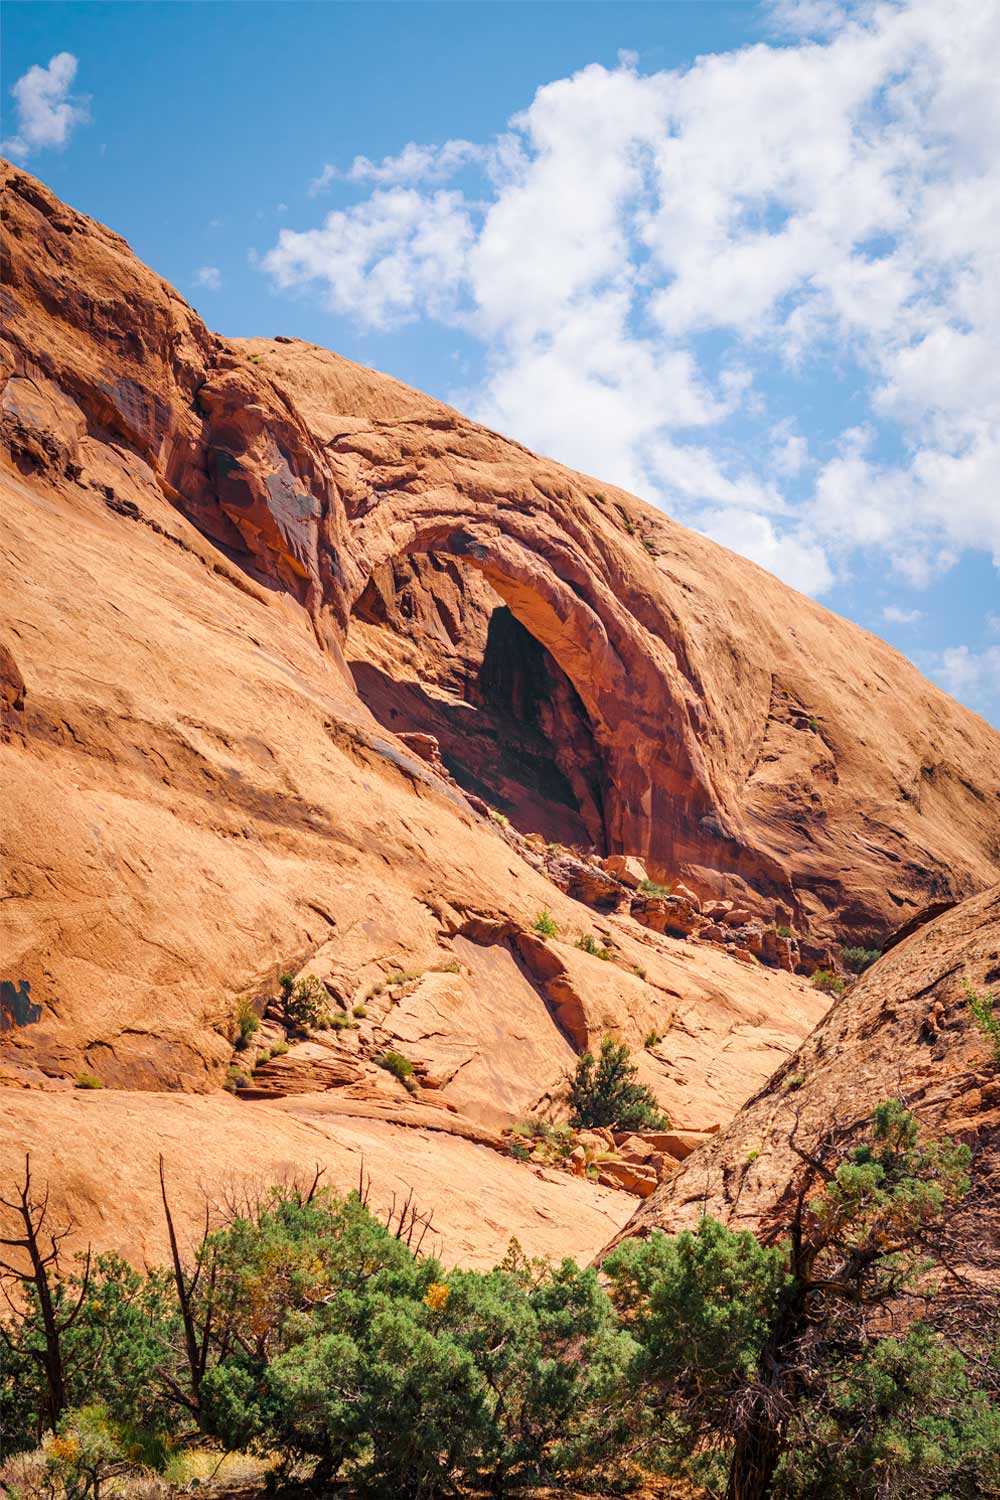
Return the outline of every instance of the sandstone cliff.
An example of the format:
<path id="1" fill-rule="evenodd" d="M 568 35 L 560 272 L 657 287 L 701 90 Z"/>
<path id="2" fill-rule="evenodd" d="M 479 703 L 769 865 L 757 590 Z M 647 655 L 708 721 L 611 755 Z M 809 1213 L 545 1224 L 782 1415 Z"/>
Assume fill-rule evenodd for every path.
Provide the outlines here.
<path id="1" fill-rule="evenodd" d="M 677 1173 L 640 1207 L 623 1234 L 689 1227 L 705 1212 L 768 1237 L 781 1232 L 803 1164 L 795 1146 L 809 1152 L 829 1136 L 849 1140 L 852 1129 L 884 1098 L 901 1098 L 929 1132 L 964 1141 L 973 1151 L 973 1191 L 962 1211 L 964 1243 L 994 1279 L 1000 1277 L 1000 1242 L 996 1230 L 1000 1201 L 1000 1077 L 992 1044 L 976 1023 L 968 993 L 1000 995 L 1000 886 L 995 886 L 917 928 L 882 957 L 832 1009 L 797 1051 L 714 1139 L 687 1160 Z"/>
<path id="2" fill-rule="evenodd" d="M 571 876 L 553 885 L 543 840 L 644 857 L 649 873 L 794 927 L 818 944 L 852 938 L 873 944 L 926 899 L 971 893 L 996 878 L 1000 833 L 1000 739 L 886 646 L 636 500 L 533 455 L 401 384 L 298 341 L 221 339 L 113 233 L 65 207 L 28 174 L 5 167 L 2 392 L 0 695 L 0 1087 L 5 1160 L 26 1144 L 62 1164 L 76 1201 L 113 1243 L 121 1202 L 145 1246 L 156 1202 L 143 1185 L 157 1146 L 190 1174 L 322 1159 L 349 1186 L 362 1155 L 419 1183 L 441 1206 L 456 1246 L 496 1245 L 517 1186 L 541 1247 L 555 1249 L 560 1216 L 586 1226 L 576 1253 L 597 1249 L 633 1203 L 562 1174 L 550 1183 L 495 1151 L 497 1130 L 529 1111 L 553 1109 L 565 1068 L 608 1030 L 626 1037 L 676 1124 L 701 1130 L 722 1123 L 809 1032 L 825 1005 L 801 978 L 639 925 L 596 864 L 566 858 Z M 222 1088 L 240 1001 L 262 1014 L 282 970 L 321 976 L 341 1025 L 257 1070 L 260 1099 L 179 1099 Z M 391 1045 L 415 1063 L 412 1095 L 375 1061 Z M 103 1166 L 121 1142 L 123 1175 L 109 1203 Z M 83 1073 L 105 1085 L 100 1099 L 72 1090 Z M 557 938 L 532 933 L 539 911 L 552 912 Z M 575 946 L 593 932 L 605 959 Z"/>

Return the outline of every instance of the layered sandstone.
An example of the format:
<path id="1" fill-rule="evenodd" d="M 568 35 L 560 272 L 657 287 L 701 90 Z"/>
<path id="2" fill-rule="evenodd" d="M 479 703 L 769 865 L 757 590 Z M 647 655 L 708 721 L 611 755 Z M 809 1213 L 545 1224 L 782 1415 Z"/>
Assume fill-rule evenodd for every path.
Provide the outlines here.
<path id="1" fill-rule="evenodd" d="M 993 995 L 1000 1010 L 1000 884 L 920 926 L 878 960 L 834 1006 L 815 1030 L 722 1131 L 699 1148 L 638 1210 L 623 1234 L 646 1233 L 658 1226 L 670 1231 L 693 1226 L 704 1211 L 768 1237 L 782 1233 L 803 1167 L 800 1151 L 811 1152 L 828 1139 L 845 1139 L 886 1098 L 902 1099 L 930 1133 L 962 1140 L 973 1150 L 973 1190 L 966 1208 L 968 1243 L 992 1248 L 983 1264 L 1000 1280 L 1000 1076 L 991 1040 L 976 1023 L 968 994 Z"/>
<path id="2" fill-rule="evenodd" d="M 117 1189 L 146 1245 L 156 1243 L 147 1173 L 155 1141 L 200 1141 L 182 1197 L 212 1162 L 262 1171 L 318 1154 L 349 1187 L 361 1149 L 415 1179 L 448 1208 L 456 1256 L 474 1233 L 467 1206 L 481 1188 L 489 1222 L 518 1230 L 507 1189 L 520 1183 L 526 1248 L 554 1244 L 545 1223 L 580 1215 L 582 1255 L 611 1232 L 598 1188 L 560 1172 L 552 1185 L 495 1150 L 501 1129 L 527 1113 L 558 1113 L 563 1076 L 581 1050 L 613 1031 L 635 1048 L 644 1076 L 681 1129 L 705 1131 L 722 1122 L 801 1042 L 826 1006 L 802 978 L 679 936 L 656 916 L 644 926 L 587 850 L 643 858 L 653 878 L 682 879 L 694 898 L 727 897 L 749 913 L 834 942 L 852 936 L 873 943 L 919 904 L 976 890 L 993 878 L 1000 825 L 1000 740 L 886 646 L 632 498 L 535 456 L 401 384 L 298 341 L 221 339 L 112 232 L 65 207 L 29 175 L 7 167 L 2 393 L 0 695 L 0 1114 L 7 1146 L 63 1154 L 85 1226 L 114 1230 L 115 1205 L 101 1206 L 100 1158 L 124 1138 L 145 1143 Z M 284 970 L 319 976 L 341 1029 L 301 1041 L 254 1072 L 243 1098 L 181 1099 L 181 1093 L 217 1094 L 233 1064 L 237 1003 L 263 1013 Z M 388 1047 L 414 1062 L 413 1094 L 377 1065 Z M 372 1143 L 338 1155 L 329 1142 L 350 1131 Z M 99 1100 L 73 1090 L 82 1073 L 104 1084 Z M 533 932 L 540 911 L 552 913 L 556 937 Z"/>

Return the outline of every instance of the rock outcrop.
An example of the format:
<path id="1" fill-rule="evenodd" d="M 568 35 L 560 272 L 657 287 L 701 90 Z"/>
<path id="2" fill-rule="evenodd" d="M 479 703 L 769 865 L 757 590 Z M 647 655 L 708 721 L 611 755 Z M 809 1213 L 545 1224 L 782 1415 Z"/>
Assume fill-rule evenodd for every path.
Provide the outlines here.
<path id="1" fill-rule="evenodd" d="M 569 1183 L 568 1215 L 600 1188 L 560 1172 L 536 1200 L 534 1169 L 502 1157 L 489 1141 L 522 1114 L 557 1113 L 565 1069 L 610 1030 L 625 1038 L 677 1128 L 703 1131 L 726 1118 L 806 1036 L 827 1005 L 781 958 L 732 937 L 788 923 L 817 946 L 853 938 L 871 945 L 930 900 L 953 900 L 995 879 L 1000 819 L 1000 738 L 886 646 L 634 499 L 532 454 L 415 391 L 298 340 L 223 340 L 115 234 L 62 204 L 26 172 L 3 167 L 6 263 L 0 369 L 0 844 L 0 1077 L 9 1144 L 65 1157 L 82 1224 L 115 1242 L 114 1206 L 103 1207 L 90 1153 L 147 1130 L 183 1158 L 184 1135 L 199 1132 L 200 1161 L 271 1170 L 279 1156 L 305 1162 L 316 1120 L 367 1120 L 397 1167 L 447 1197 L 450 1169 L 428 1162 L 446 1138 L 503 1164 L 493 1220 L 516 1230 L 507 1187 L 521 1182 L 526 1220 L 540 1227 Z M 234 1049 L 239 1013 L 262 1016 L 283 971 L 321 980 L 337 1027 L 253 1067 Z M 654 879 L 683 883 L 643 924 L 635 861 Z M 120 1201 L 146 1215 L 145 1145 Z M 413 1063 L 412 1092 L 378 1064 L 389 1049 Z M 243 1099 L 212 1096 L 248 1065 Z M 286 1152 L 273 1135 L 289 1110 L 299 1123 Z M 598 1210 L 584 1238 L 595 1250 L 610 1228 Z M 73 1090 L 84 1079 L 104 1085 L 100 1101 Z M 357 1164 L 329 1156 L 345 1186 Z"/>
<path id="2" fill-rule="evenodd" d="M 1000 1284 L 1000 1074 L 992 1042 L 977 1025 L 968 996 L 995 994 L 1000 1009 L 1000 885 L 926 923 L 885 954 L 833 1007 L 814 1032 L 722 1130 L 699 1148 L 642 1205 L 621 1234 L 647 1233 L 656 1226 L 672 1231 L 693 1225 L 704 1212 L 770 1237 L 781 1232 L 803 1162 L 795 1148 L 809 1152 L 829 1136 L 845 1136 L 885 1098 L 900 1098 L 914 1111 L 927 1131 L 965 1141 L 973 1150 L 973 1190 L 964 1213 L 969 1217 L 968 1243 L 992 1249 L 982 1264 Z"/>

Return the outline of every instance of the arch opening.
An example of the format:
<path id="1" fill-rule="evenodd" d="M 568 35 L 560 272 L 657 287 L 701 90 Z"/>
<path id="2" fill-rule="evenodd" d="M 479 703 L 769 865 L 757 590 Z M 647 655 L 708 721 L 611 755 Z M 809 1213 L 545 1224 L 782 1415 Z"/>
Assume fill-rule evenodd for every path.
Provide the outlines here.
<path id="1" fill-rule="evenodd" d="M 352 610 L 345 652 L 360 696 L 377 720 L 396 734 L 430 734 L 437 740 L 443 763 L 461 787 L 487 800 L 524 833 L 534 832 L 551 841 L 607 853 L 609 848 L 605 802 L 607 781 L 604 758 L 590 717 L 575 687 L 546 646 L 517 618 L 483 571 L 450 552 L 423 550 L 404 553 L 377 565 Z"/>

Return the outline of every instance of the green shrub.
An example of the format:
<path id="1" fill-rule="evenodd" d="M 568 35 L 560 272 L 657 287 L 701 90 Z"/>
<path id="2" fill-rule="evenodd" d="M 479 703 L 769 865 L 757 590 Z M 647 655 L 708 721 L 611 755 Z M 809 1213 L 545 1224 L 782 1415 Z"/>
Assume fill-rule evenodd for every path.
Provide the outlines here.
<path id="1" fill-rule="evenodd" d="M 811 977 L 811 985 L 821 992 L 837 995 L 842 995 L 846 987 L 846 982 L 844 978 L 827 969 L 821 968 L 815 971 Z"/>
<path id="2" fill-rule="evenodd" d="M 597 1061 L 588 1051 L 582 1055 L 573 1074 L 568 1080 L 568 1097 L 571 1110 L 571 1124 L 577 1128 L 607 1127 L 625 1130 L 669 1128 L 669 1123 L 648 1087 L 636 1083 L 637 1068 L 631 1061 L 627 1046 L 605 1036 Z"/>
<path id="3" fill-rule="evenodd" d="M 642 894 L 653 897 L 666 898 L 673 894 L 673 883 L 661 884 L 647 878 L 640 882 L 639 890 Z"/>
<path id="4" fill-rule="evenodd" d="M 403 1055 L 393 1050 L 388 1050 L 380 1054 L 375 1060 L 378 1066 L 389 1072 L 400 1081 L 404 1083 L 411 1078 L 414 1072 L 413 1064 Z"/>
<path id="5" fill-rule="evenodd" d="M 532 925 L 535 932 L 545 937 L 553 938 L 558 936 L 559 929 L 554 919 L 548 910 L 543 910 L 536 915 Z"/>
<path id="6" fill-rule="evenodd" d="M 241 997 L 237 1003 L 235 1018 L 236 1035 L 235 1044 L 237 1048 L 243 1048 L 259 1028 L 260 1022 L 251 1000 L 247 997 Z"/>
<path id="7" fill-rule="evenodd" d="M 661 1034 L 655 1029 L 651 1029 L 646 1035 L 643 1045 L 646 1050 L 653 1048 L 663 1039 Z"/>
<path id="8" fill-rule="evenodd" d="M 881 950 L 871 950 L 858 947 L 846 947 L 841 949 L 840 960 L 844 967 L 850 972 L 859 975 L 871 966 L 881 955 Z"/>
<path id="9" fill-rule="evenodd" d="M 991 1046 L 994 1064 L 1000 1066 L 1000 1018 L 995 1013 L 996 997 L 992 994 L 979 995 L 967 979 L 964 983 L 965 994 L 976 1026 Z"/>
<path id="10" fill-rule="evenodd" d="M 274 1058 L 285 1055 L 289 1050 L 289 1044 L 286 1040 L 281 1040 L 271 1048 L 271 1057 Z"/>
<path id="11" fill-rule="evenodd" d="M 788 924 L 776 924 L 773 929 L 777 936 L 788 939 L 791 939 L 794 935 L 793 930 Z"/>
<path id="12" fill-rule="evenodd" d="M 845 1143 L 818 1145 L 808 1175 L 788 1204 L 786 1224 L 770 1226 L 777 1243 L 765 1248 L 752 1235 L 704 1217 L 696 1232 L 628 1239 L 604 1263 L 614 1305 L 641 1347 L 632 1373 L 648 1412 L 646 1458 L 659 1468 L 709 1483 L 710 1493 L 778 1500 L 874 1500 L 995 1494 L 1000 1472 L 1000 1411 L 971 1380 L 977 1366 L 924 1322 L 901 1329 L 896 1314 L 907 1293 L 935 1298 L 927 1273 L 948 1256 L 948 1238 L 938 1239 L 968 1187 L 969 1150 L 946 1141 L 921 1143 L 916 1118 L 895 1100 L 878 1106 L 865 1126 Z"/>
<path id="13" fill-rule="evenodd" d="M 362 1019 L 366 1018 L 368 1013 L 365 1004 L 358 1004 L 353 1007 L 352 1015 L 357 1019 Z"/>
<path id="14" fill-rule="evenodd" d="M 609 962 L 611 956 L 610 950 L 602 945 L 590 934 L 585 934 L 578 939 L 575 945 L 578 949 Z"/>
<path id="15" fill-rule="evenodd" d="M 290 1030 L 305 1031 L 321 1028 L 329 1023 L 329 995 L 326 988 L 316 976 L 308 975 L 296 981 L 292 975 L 285 973 L 279 979 L 279 1001 L 283 1022 Z"/>
<path id="16" fill-rule="evenodd" d="M 91 1090 L 100 1089 L 104 1087 L 102 1081 L 92 1073 L 84 1071 L 77 1074 L 75 1086 L 80 1089 Z"/>

